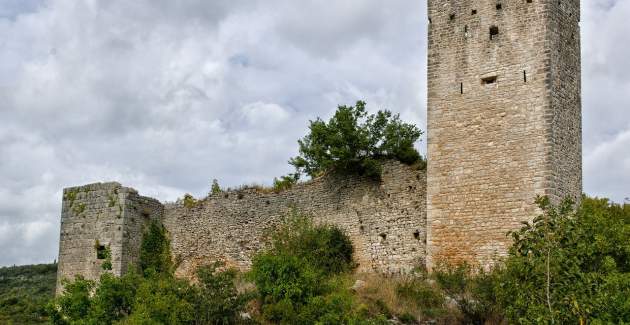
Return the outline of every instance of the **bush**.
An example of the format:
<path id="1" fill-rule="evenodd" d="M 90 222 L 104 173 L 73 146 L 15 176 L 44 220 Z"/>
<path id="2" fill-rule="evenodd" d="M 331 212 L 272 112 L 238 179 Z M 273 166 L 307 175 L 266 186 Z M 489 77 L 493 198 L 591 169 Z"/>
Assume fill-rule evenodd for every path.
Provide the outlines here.
<path id="1" fill-rule="evenodd" d="M 294 213 L 272 234 L 270 253 L 288 256 L 294 256 L 304 261 L 313 267 L 314 270 L 318 270 L 327 275 L 338 274 L 349 270 L 354 267 L 353 260 L 353 248 L 351 240 L 342 230 L 335 226 L 327 225 L 315 225 L 310 217 Z"/>
<path id="2" fill-rule="evenodd" d="M 285 176 L 281 176 L 278 180 L 278 178 L 274 178 L 273 184 L 273 188 L 274 192 L 279 192 L 290 189 L 291 188 L 299 181 L 299 177 L 300 177 L 298 173 L 293 173 L 295 174 L 290 174 Z"/>
<path id="3" fill-rule="evenodd" d="M 402 122 L 398 115 L 394 115 L 388 111 L 380 111 L 372 115 L 368 115 L 365 102 L 360 101 L 354 106 L 339 106 L 333 117 L 327 123 L 320 119 L 311 122 L 309 127 L 310 133 L 298 141 L 300 155 L 291 159 L 290 163 L 296 168 L 298 174 L 305 173 L 312 177 L 317 176 L 326 171 L 334 169 L 346 173 L 356 173 L 378 178 L 381 172 L 380 159 L 395 159 L 410 165 L 423 160 L 413 145 L 423 134 L 416 126 Z"/>
<path id="4" fill-rule="evenodd" d="M 224 263 L 217 262 L 211 265 L 202 267 L 197 270 L 197 279 L 198 279 L 196 304 L 195 308 L 196 320 L 203 324 L 234 324 L 240 319 L 240 313 L 244 308 L 247 302 L 253 298 L 250 294 L 239 294 L 235 285 L 237 274 L 235 270 L 230 269 L 220 272 L 219 269 L 225 267 Z"/>
<path id="5" fill-rule="evenodd" d="M 440 264 L 434 271 L 432 275 L 445 294 L 455 302 L 465 321 L 472 324 L 483 324 L 493 319 L 500 318 L 500 313 L 495 306 L 497 306 L 494 288 L 496 281 L 496 277 L 495 273 L 489 273 L 481 269 L 475 272 L 472 269 L 467 263 L 456 265 Z"/>
<path id="6" fill-rule="evenodd" d="M 154 221 L 149 225 L 148 229 L 143 236 L 140 252 L 139 263 L 140 270 L 146 275 L 153 273 L 168 273 L 172 271 L 173 265 L 170 252 L 170 243 L 167 236 L 166 230 L 163 225 Z"/>
<path id="7" fill-rule="evenodd" d="M 197 269 L 198 280 L 195 284 L 174 277 L 166 230 L 159 224 L 153 223 L 144 235 L 142 243 L 139 273 L 132 268 L 130 272 L 121 277 L 117 277 L 105 272 L 98 283 L 78 278 L 73 282 L 66 282 L 64 293 L 48 305 L 47 310 L 53 324 L 233 324 L 240 322 L 239 314 L 250 296 L 238 293 L 235 284 L 236 272 L 232 270 L 218 271 L 225 265 L 218 263 Z"/>
<path id="8" fill-rule="evenodd" d="M 354 309 L 355 305 L 350 292 L 334 276 L 350 270 L 352 266 L 352 244 L 348 237 L 338 228 L 325 225 L 314 225 L 310 218 L 294 214 L 273 233 L 268 248 L 254 256 L 250 277 L 255 283 L 261 299 L 263 317 L 269 321 L 285 324 L 340 324 L 365 320 Z"/>
<path id="9" fill-rule="evenodd" d="M 630 240 L 630 207 L 612 204 L 606 200 L 583 197 L 580 207 L 574 212 L 571 202 L 567 201 L 558 206 L 553 206 L 547 198 L 539 198 L 538 203 L 544 213 L 512 234 L 515 241 L 496 286 L 498 299 L 509 319 L 515 323 L 543 322 L 548 323 L 591 323 L 598 324 L 613 323 L 618 324 L 630 322 Z"/>

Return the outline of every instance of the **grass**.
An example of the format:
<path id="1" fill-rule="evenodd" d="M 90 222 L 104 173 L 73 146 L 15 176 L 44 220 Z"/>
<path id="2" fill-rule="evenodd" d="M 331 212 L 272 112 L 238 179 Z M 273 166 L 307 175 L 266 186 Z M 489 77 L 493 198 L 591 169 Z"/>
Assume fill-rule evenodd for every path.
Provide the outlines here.
<path id="1" fill-rule="evenodd" d="M 53 297 L 56 283 L 57 264 L 43 264 L 39 265 L 17 266 L 0 268 L 0 324 L 44 324 L 47 320 L 43 315 L 43 309 L 46 303 Z"/>

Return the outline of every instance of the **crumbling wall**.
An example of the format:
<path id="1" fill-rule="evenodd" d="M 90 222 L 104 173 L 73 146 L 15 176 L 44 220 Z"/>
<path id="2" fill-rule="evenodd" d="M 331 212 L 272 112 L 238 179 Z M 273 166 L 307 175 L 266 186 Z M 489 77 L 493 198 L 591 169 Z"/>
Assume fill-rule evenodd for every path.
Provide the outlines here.
<path id="1" fill-rule="evenodd" d="M 180 204 L 166 204 L 163 222 L 170 234 L 173 257 L 180 263 L 176 274 L 186 277 L 192 276 L 197 267 L 215 260 L 225 261 L 228 265 L 243 269 L 249 269 L 252 255 L 263 247 L 263 236 L 293 210 L 310 215 L 318 222 L 338 225 L 348 233 L 355 247 L 355 258 L 361 271 L 392 273 L 406 272 L 417 266 L 424 265 L 426 237 L 425 232 L 425 189 L 426 183 L 425 172 L 396 162 L 389 162 L 385 164 L 381 182 L 356 176 L 329 174 L 280 193 L 266 193 L 253 189 L 220 193 L 203 200 L 190 209 Z"/>

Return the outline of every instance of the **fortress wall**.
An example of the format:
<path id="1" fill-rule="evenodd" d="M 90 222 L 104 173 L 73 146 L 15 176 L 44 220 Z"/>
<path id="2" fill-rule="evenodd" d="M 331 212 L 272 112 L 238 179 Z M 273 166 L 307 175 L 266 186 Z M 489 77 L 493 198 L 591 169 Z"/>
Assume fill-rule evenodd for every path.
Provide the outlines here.
<path id="1" fill-rule="evenodd" d="M 359 264 L 359 270 L 392 273 L 405 272 L 417 266 L 424 265 L 426 240 L 425 227 L 425 195 L 426 179 L 424 171 L 418 171 L 397 162 L 387 162 L 381 182 L 355 176 L 327 175 L 279 193 L 261 193 L 253 189 L 221 193 L 207 198 L 192 208 L 187 208 L 180 204 L 166 204 L 163 222 L 171 236 L 172 255 L 180 262 L 176 275 L 190 277 L 198 266 L 217 260 L 225 261 L 228 265 L 243 269 L 251 267 L 251 258 L 263 245 L 263 236 L 294 209 L 314 217 L 315 221 L 338 225 L 348 233 L 355 245 L 355 259 Z"/>
<path id="2" fill-rule="evenodd" d="M 101 265 L 106 261 L 97 257 L 98 246 L 109 247 L 111 253 L 112 271 L 107 271 L 119 276 L 125 272 L 130 264 L 137 262 L 138 253 L 144 225 L 151 219 L 157 220 L 161 218 L 163 206 L 156 200 L 139 196 L 137 192 L 130 188 L 123 187 L 118 183 L 97 183 L 83 186 L 64 189 L 61 222 L 57 293 L 62 290 L 61 279 L 73 279 L 79 275 L 90 280 L 97 280 L 104 271 Z"/>

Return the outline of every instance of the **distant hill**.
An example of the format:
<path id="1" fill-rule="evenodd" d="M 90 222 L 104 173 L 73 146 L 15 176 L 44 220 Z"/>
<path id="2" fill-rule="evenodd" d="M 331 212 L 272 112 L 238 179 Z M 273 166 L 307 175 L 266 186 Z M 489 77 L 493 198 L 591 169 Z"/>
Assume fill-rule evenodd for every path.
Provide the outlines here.
<path id="1" fill-rule="evenodd" d="M 5 267 L 0 268 L 0 324 L 41 324 L 47 321 L 42 315 L 44 305 L 53 297 L 56 283 L 57 264 L 42 264 L 36 265 Z"/>

